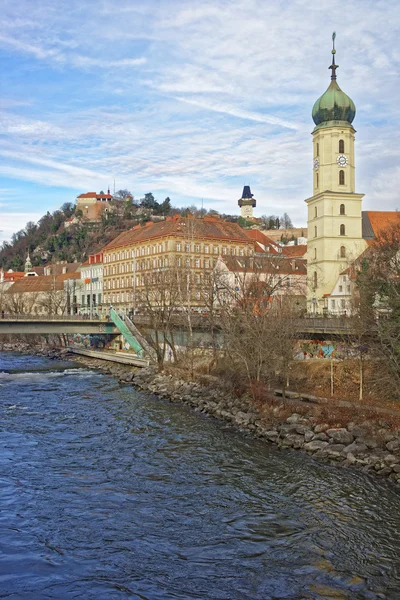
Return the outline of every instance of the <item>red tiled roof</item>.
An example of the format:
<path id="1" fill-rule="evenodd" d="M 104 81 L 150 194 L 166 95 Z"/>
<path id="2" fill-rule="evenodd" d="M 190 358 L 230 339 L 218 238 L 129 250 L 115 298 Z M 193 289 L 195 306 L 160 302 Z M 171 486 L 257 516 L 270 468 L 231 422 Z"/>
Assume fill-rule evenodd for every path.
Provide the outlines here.
<path id="1" fill-rule="evenodd" d="M 4 272 L 3 274 L 5 282 L 6 281 L 15 281 L 25 276 L 25 273 L 23 272 Z"/>
<path id="2" fill-rule="evenodd" d="M 80 279 L 80 273 L 67 273 L 57 275 L 24 277 L 16 281 L 5 293 L 11 294 L 25 292 L 36 292 L 59 291 L 64 289 L 64 281 L 68 279 Z"/>
<path id="3" fill-rule="evenodd" d="M 301 257 L 305 255 L 307 251 L 307 245 L 295 245 L 291 246 L 283 246 L 282 249 L 282 253 L 287 256 L 290 257 Z"/>
<path id="4" fill-rule="evenodd" d="M 112 195 L 110 194 L 98 194 L 95 192 L 87 192 L 89 193 L 84 193 L 79 195 L 78 198 L 112 198 Z"/>
<path id="5" fill-rule="evenodd" d="M 178 218 L 172 217 L 160 222 L 149 222 L 144 226 L 137 226 L 130 230 L 122 233 L 105 247 L 104 246 L 103 251 L 125 246 L 158 238 L 172 236 L 182 239 L 188 238 L 213 240 L 222 242 L 227 241 L 237 242 L 250 244 L 252 243 L 242 228 L 235 223 L 227 222 L 222 220 L 209 218 L 201 219 L 182 217 L 178 216 Z"/>
<path id="6" fill-rule="evenodd" d="M 397 224 L 400 224 L 400 212 L 390 211 L 366 211 L 375 237 L 377 237 L 381 231 Z"/>
<path id="7" fill-rule="evenodd" d="M 278 254 L 277 246 L 276 242 L 264 234 L 259 230 L 256 229 L 252 230 L 247 230 L 246 228 L 245 232 L 248 237 L 256 242 L 266 249 L 262 249 L 272 254 Z"/>

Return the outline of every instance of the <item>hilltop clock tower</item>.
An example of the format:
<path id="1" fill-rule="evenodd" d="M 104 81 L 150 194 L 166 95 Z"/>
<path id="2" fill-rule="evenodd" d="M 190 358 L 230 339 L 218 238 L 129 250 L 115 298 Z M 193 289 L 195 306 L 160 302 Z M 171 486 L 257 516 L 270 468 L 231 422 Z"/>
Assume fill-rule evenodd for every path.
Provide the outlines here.
<path id="1" fill-rule="evenodd" d="M 362 195 L 355 192 L 355 155 L 354 151 L 355 131 L 352 124 L 356 111 L 354 103 L 340 88 L 337 82 L 335 58 L 335 34 L 333 34 L 333 42 L 331 72 L 331 82 L 327 90 L 314 104 L 312 115 L 315 125 L 313 132 L 313 196 L 305 200 L 308 207 L 308 247 L 307 252 L 308 276 L 307 308 L 310 313 L 322 313 L 325 303 L 325 297 L 331 293 L 339 275 L 365 248 L 365 242 L 362 237 Z"/>
<path id="2" fill-rule="evenodd" d="M 242 197 L 238 200 L 238 204 L 241 209 L 241 216 L 246 219 L 247 218 L 253 218 L 253 209 L 256 205 L 256 200 L 251 192 L 250 186 L 244 186 L 242 194 Z"/>

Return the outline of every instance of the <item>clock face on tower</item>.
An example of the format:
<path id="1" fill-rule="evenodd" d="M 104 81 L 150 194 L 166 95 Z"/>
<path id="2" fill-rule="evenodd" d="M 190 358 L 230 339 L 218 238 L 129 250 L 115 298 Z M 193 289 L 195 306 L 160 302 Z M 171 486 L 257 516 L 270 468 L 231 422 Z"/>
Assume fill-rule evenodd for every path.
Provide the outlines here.
<path id="1" fill-rule="evenodd" d="M 342 167 L 343 167 L 347 166 L 348 162 L 348 159 L 346 155 L 342 154 L 339 154 L 337 158 L 337 164 Z"/>
<path id="2" fill-rule="evenodd" d="M 319 160 L 320 159 L 316 158 L 315 157 L 313 165 L 315 171 L 316 170 L 319 168 Z"/>

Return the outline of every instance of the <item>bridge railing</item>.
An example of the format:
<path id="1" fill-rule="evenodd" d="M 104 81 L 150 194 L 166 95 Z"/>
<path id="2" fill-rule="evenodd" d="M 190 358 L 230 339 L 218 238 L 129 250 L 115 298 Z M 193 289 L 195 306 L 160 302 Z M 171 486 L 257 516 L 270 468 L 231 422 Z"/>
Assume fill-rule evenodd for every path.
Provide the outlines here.
<path id="1" fill-rule="evenodd" d="M 106 322 L 110 319 L 103 317 L 97 317 L 86 315 L 72 315 L 66 314 L 62 315 L 56 314 L 44 315 L 16 313 L 10 313 L 0 312 L 0 320 L 13 321 L 42 321 L 46 322 L 51 321 L 97 321 L 95 322 L 101 321 Z"/>
<path id="2" fill-rule="evenodd" d="M 323 332 L 350 333 L 356 330 L 358 319 L 355 317 L 303 317 L 296 320 L 296 327 L 299 331 L 308 332 Z M 62 321 L 76 322 L 87 321 L 98 323 L 100 322 L 104 323 L 111 322 L 109 315 L 103 315 L 98 317 L 80 314 L 72 315 L 67 314 L 61 315 L 54 314 L 50 315 L 44 315 L 0 312 L 0 321 L 9 321 L 13 322 L 20 321 L 37 321 L 39 322 Z M 144 316 L 136 315 L 134 319 L 136 323 L 145 325 L 150 323 L 148 317 Z M 200 316 L 196 319 L 196 323 L 199 327 L 205 319 Z M 178 318 L 176 325 L 179 326 L 180 322 Z M 127 320 L 129 325 L 129 318 Z"/>

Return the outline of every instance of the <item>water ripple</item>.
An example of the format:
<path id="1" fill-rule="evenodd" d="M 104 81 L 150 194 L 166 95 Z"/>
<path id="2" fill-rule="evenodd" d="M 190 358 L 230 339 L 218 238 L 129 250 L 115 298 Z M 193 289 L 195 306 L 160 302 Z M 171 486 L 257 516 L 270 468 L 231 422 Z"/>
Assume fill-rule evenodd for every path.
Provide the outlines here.
<path id="1" fill-rule="evenodd" d="M 211 419 L 204 420 L 185 406 L 176 405 L 134 390 L 97 373 L 41 358 L 0 355 L 0 551 L 0 597 L 29 600 L 84 598 L 88 600 L 123 598 L 146 600 L 178 600 L 347 599 L 400 598 L 400 502 L 397 490 L 389 483 L 358 472 L 323 465 L 300 453 L 283 451 L 244 436 Z"/>

